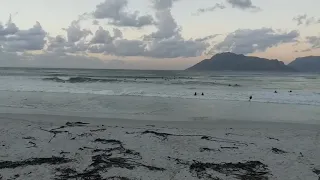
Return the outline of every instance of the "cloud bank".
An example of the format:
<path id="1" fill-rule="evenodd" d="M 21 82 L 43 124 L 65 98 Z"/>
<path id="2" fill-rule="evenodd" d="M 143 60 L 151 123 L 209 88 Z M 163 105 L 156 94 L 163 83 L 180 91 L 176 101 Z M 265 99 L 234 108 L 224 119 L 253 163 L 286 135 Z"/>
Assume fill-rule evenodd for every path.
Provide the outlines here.
<path id="1" fill-rule="evenodd" d="M 185 0 L 148 0 L 151 14 L 144 14 L 139 11 L 128 8 L 129 5 L 128 0 L 106 0 L 96 5 L 93 11 L 84 13 L 77 19 L 71 22 L 69 26 L 62 28 L 65 33 L 55 36 L 51 36 L 42 26 L 40 22 L 36 22 L 32 27 L 23 29 L 14 23 L 11 17 L 4 23 L 0 23 L 0 66 L 23 66 L 66 67 L 86 67 L 91 68 L 96 67 L 105 68 L 133 66 L 126 61 L 112 60 L 114 61 L 105 61 L 95 57 L 111 56 L 117 59 L 135 58 L 133 59 L 146 58 L 151 60 L 156 59 L 191 58 L 205 56 L 207 52 L 214 53 L 229 51 L 240 54 L 248 54 L 256 52 L 263 52 L 270 48 L 275 47 L 281 44 L 298 42 L 301 34 L 296 30 L 290 30 L 284 31 L 266 27 L 255 29 L 238 29 L 233 32 L 223 35 L 214 32 L 210 35 L 191 38 L 186 38 L 183 34 L 183 27 L 180 26 L 173 14 L 174 7 L 178 7 Z M 221 2 L 215 2 L 210 6 L 198 9 L 195 9 L 197 15 L 208 12 L 227 9 L 229 10 L 238 9 L 245 11 L 259 12 L 261 8 L 257 6 L 250 0 L 224 0 Z M 302 14 L 291 19 L 299 25 L 311 26 L 320 23 L 320 19 Z M 303 42 L 309 45 L 311 50 L 320 48 L 320 40 L 319 36 L 306 36 Z M 133 39 L 126 36 L 128 29 L 131 31 L 139 31 L 148 29 L 141 37 Z M 88 21 L 91 26 L 83 26 L 83 23 Z M 211 42 L 214 38 L 215 42 Z"/>

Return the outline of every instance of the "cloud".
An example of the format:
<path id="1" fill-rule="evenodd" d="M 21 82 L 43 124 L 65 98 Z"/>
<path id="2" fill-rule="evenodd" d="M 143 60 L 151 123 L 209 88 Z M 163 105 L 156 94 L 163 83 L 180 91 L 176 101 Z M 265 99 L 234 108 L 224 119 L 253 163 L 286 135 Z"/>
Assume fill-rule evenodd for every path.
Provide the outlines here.
<path id="1" fill-rule="evenodd" d="M 72 21 L 70 26 L 67 28 L 62 28 L 67 32 L 67 36 L 68 42 L 73 43 L 77 42 L 84 38 L 93 33 L 89 30 L 85 29 L 81 29 L 80 24 L 80 20 L 74 20 L 76 21 Z"/>
<path id="2" fill-rule="evenodd" d="M 94 18 L 99 19 L 108 19 L 110 24 L 112 24 L 118 26 L 138 27 L 142 27 L 150 25 L 154 24 L 153 23 L 153 17 L 150 15 L 146 15 L 140 16 L 138 11 L 133 12 L 133 13 L 124 11 L 126 6 L 127 8 L 128 2 L 127 0 L 105 0 L 105 1 L 101 3 L 96 6 L 96 10 L 93 13 Z"/>
<path id="3" fill-rule="evenodd" d="M 115 28 L 113 28 L 114 38 L 123 38 L 123 34 L 119 29 Z"/>
<path id="4" fill-rule="evenodd" d="M 294 19 L 292 20 L 297 22 L 297 25 L 301 25 L 304 24 L 305 19 L 306 21 L 307 15 L 305 14 L 303 15 L 299 15 L 293 18 Z"/>
<path id="5" fill-rule="evenodd" d="M 11 20 L 8 21 L 11 23 L 7 23 L 7 27 L 11 27 L 8 35 L 8 32 L 7 35 L 2 38 L 2 43 L 0 41 L 0 44 L 2 44 L 2 49 L 5 51 L 16 52 L 21 52 L 29 50 L 42 50 L 46 42 L 45 38 L 47 34 L 43 29 L 40 23 L 38 21 L 32 28 L 25 30 L 19 30 L 14 24 L 10 22 Z"/>
<path id="6" fill-rule="evenodd" d="M 0 22 L 0 37 L 3 37 L 8 35 L 12 35 L 19 31 L 19 29 L 12 21 L 11 16 L 10 16 L 8 21 L 5 25 L 4 27 Z"/>
<path id="7" fill-rule="evenodd" d="M 157 31 L 152 33 L 151 34 L 144 37 L 146 40 L 151 39 L 157 39 L 159 40 L 169 38 L 176 36 L 180 36 L 180 30 L 182 30 L 178 26 L 175 20 L 172 16 L 171 11 L 171 9 L 167 9 L 163 10 L 160 10 L 156 12 L 156 18 L 157 20 L 156 25 Z"/>
<path id="8" fill-rule="evenodd" d="M 228 4 L 229 2 L 230 6 L 231 4 L 233 8 L 237 8 L 240 9 L 245 10 L 249 9 L 258 11 L 259 9 L 260 11 L 260 8 L 256 6 L 254 6 L 251 0 L 226 0 Z"/>
<path id="9" fill-rule="evenodd" d="M 143 37 L 143 39 L 147 44 L 145 52 L 145 56 L 157 58 L 166 58 L 189 57 L 194 57 L 202 54 L 209 45 L 209 44 L 203 41 L 190 39 L 186 40 L 181 36 L 181 32 L 182 28 L 178 26 L 177 22 L 175 20 L 172 15 L 171 10 L 174 2 L 179 0 L 153 0 L 152 2 L 154 7 L 156 11 L 156 31 L 150 34 Z"/>
<path id="10" fill-rule="evenodd" d="M 307 36 L 306 38 L 307 42 L 311 47 L 310 49 L 316 49 L 320 48 L 320 36 Z"/>
<path id="11" fill-rule="evenodd" d="M 91 43 L 96 44 L 108 44 L 112 43 L 113 39 L 114 38 L 110 35 L 109 31 L 105 30 L 100 26 L 98 30 L 95 32 L 94 36 L 91 41 Z"/>
<path id="12" fill-rule="evenodd" d="M 92 25 L 99 25 L 101 23 L 99 21 L 95 19 L 95 20 L 92 21 Z"/>
<path id="13" fill-rule="evenodd" d="M 72 21 L 68 28 L 62 28 L 66 33 L 67 38 L 63 37 L 65 36 L 59 35 L 55 37 L 47 36 L 48 40 L 47 46 L 44 50 L 48 52 L 64 55 L 67 53 L 80 53 L 85 54 L 90 44 L 86 42 L 88 36 L 94 34 L 88 29 L 82 29 L 80 25 L 80 22 L 85 19 L 86 19 L 86 14 L 83 15 L 80 15 L 77 20 Z"/>
<path id="14" fill-rule="evenodd" d="M 199 15 L 203 13 L 210 12 L 212 12 L 218 9 L 225 9 L 226 7 L 224 4 L 220 3 L 216 3 L 214 6 L 206 8 L 202 8 L 198 9 L 196 13 L 193 15 Z"/>
<path id="15" fill-rule="evenodd" d="M 48 37 L 48 44 L 46 50 L 46 51 L 53 52 L 59 54 L 64 54 L 68 52 L 67 48 L 69 47 L 69 48 L 75 44 L 73 43 L 68 43 L 66 39 L 63 36 L 59 35 L 55 37 Z"/>
<path id="16" fill-rule="evenodd" d="M 215 37 L 222 35 L 220 34 L 213 34 L 215 35 L 210 35 L 202 38 L 198 38 L 194 40 L 197 41 L 201 41 L 199 42 L 207 41 L 211 39 L 217 38 Z"/>
<path id="17" fill-rule="evenodd" d="M 143 39 L 129 40 L 123 38 L 122 33 L 119 29 L 114 29 L 113 36 L 111 36 L 109 31 L 100 28 L 95 34 L 88 49 L 92 53 L 102 53 L 110 55 L 121 56 L 141 56 L 159 58 L 193 57 L 202 54 L 208 46 L 208 43 L 204 42 L 214 37 L 209 37 L 201 38 L 194 40 L 192 39 L 186 40 L 182 37 L 180 33 L 181 29 L 176 22 L 171 13 L 171 8 L 173 4 L 171 4 L 177 0 L 169 1 L 163 1 L 153 0 L 153 7 L 156 8 L 156 19 L 155 23 L 156 31 L 144 36 Z"/>
<path id="18" fill-rule="evenodd" d="M 167 9 L 172 8 L 174 2 L 180 1 L 178 0 L 152 0 L 153 8 L 157 10 L 163 10 Z"/>
<path id="19" fill-rule="evenodd" d="M 115 52 L 114 54 L 118 56 L 144 56 L 145 54 L 146 44 L 143 42 L 139 40 L 133 40 L 119 39 L 121 40 L 116 40 L 114 43 L 115 48 Z"/>
<path id="20" fill-rule="evenodd" d="M 191 40 L 185 40 L 181 38 L 176 37 L 172 37 L 174 38 L 160 40 L 158 41 L 154 41 L 149 45 L 148 50 L 146 53 L 146 56 L 157 58 L 168 58 L 187 57 L 195 57 L 201 55 L 206 49 L 206 48 L 210 45 L 204 42 Z"/>
<path id="21" fill-rule="evenodd" d="M 139 40 L 131 40 L 123 39 L 123 37 L 122 33 L 119 29 L 115 28 L 113 30 L 113 37 L 111 34 L 108 30 L 106 30 L 101 27 L 98 27 L 100 28 L 96 31 L 94 36 L 90 42 L 90 44 L 88 48 L 88 51 L 92 53 L 102 53 L 110 55 L 123 56 L 143 56 L 145 53 L 146 44 L 143 41 Z"/>
<path id="22" fill-rule="evenodd" d="M 67 28 L 62 29 L 65 30 L 67 34 L 67 38 L 61 35 L 59 35 L 55 37 L 48 36 L 48 41 L 47 46 L 44 50 L 49 53 L 53 53 L 62 55 L 66 55 L 66 53 L 76 53 L 78 52 L 85 53 L 89 45 L 85 43 L 85 38 L 89 35 L 93 33 L 89 30 L 81 30 L 80 26 L 78 21 L 73 21 L 69 27 Z"/>
<path id="23" fill-rule="evenodd" d="M 239 29 L 234 32 L 227 35 L 223 41 L 215 45 L 213 50 L 217 52 L 225 52 L 227 51 L 242 54 L 247 54 L 259 51 L 264 51 L 267 49 L 278 45 L 284 43 L 296 42 L 296 39 L 300 36 L 299 32 L 295 30 L 288 32 L 277 32 L 270 28 L 262 28 L 260 29 Z"/>
<path id="24" fill-rule="evenodd" d="M 305 14 L 301 15 L 298 15 L 292 19 L 293 21 L 297 22 L 298 27 L 299 26 L 304 24 L 305 26 L 309 26 L 315 24 L 319 24 L 320 22 L 320 18 L 316 19 L 318 18 L 313 17 L 309 17 Z"/>
<path id="25" fill-rule="evenodd" d="M 64 55 L 53 53 L 36 54 L 24 53 L 19 55 L 15 53 L 0 52 L 0 67 L 34 67 L 57 68 L 120 68 L 127 64 L 123 61 L 117 60 L 103 61 L 98 58 L 85 56 L 81 55 Z"/>

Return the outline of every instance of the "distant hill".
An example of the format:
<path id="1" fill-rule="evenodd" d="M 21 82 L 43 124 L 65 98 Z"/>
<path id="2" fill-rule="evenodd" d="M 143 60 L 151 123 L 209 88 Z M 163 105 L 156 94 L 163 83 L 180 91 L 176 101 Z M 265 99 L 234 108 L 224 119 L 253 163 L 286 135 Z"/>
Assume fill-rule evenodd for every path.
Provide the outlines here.
<path id="1" fill-rule="evenodd" d="M 284 71 L 286 72 L 295 71 L 294 69 L 285 65 L 282 61 L 265 59 L 265 58 L 254 57 L 236 54 L 228 52 L 224 53 L 222 53 L 214 55 L 211 59 L 206 59 L 191 67 L 186 70 L 207 71 L 229 71 L 227 70 L 234 71 Z"/>
<path id="2" fill-rule="evenodd" d="M 299 71 L 304 72 L 320 72 L 320 56 L 309 56 L 307 57 L 301 57 L 296 59 L 289 64 L 288 65 L 288 66 L 293 68 Z"/>

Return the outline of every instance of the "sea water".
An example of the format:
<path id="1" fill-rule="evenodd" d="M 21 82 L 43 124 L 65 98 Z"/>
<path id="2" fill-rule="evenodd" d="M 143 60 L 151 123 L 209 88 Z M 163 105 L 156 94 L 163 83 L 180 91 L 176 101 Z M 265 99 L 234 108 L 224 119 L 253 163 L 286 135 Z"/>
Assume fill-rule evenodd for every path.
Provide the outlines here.
<path id="1" fill-rule="evenodd" d="M 202 72 L 180 71 L 149 71 L 127 70 L 101 70 L 79 69 L 45 69 L 15 68 L 1 68 L 0 73 L 0 113 L 44 113 L 107 117 L 132 119 L 161 120 L 234 120 L 291 121 L 320 121 L 320 74 L 285 73 L 249 72 Z M 248 102 L 251 95 L 253 97 L 252 101 Z"/>

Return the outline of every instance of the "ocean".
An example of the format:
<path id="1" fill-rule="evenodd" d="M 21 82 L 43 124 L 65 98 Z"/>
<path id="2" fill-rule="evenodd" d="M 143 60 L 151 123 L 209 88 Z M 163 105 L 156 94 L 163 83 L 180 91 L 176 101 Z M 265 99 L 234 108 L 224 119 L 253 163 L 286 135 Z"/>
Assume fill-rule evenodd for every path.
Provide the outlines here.
<path id="1" fill-rule="evenodd" d="M 320 108 L 320 74 L 228 72 L 150 71 L 114 70 L 2 68 L 0 72 L 0 154 L 1 160 L 0 179 L 68 179 L 72 178 L 85 179 L 140 179 L 144 180 L 167 179 L 180 179 L 193 180 L 209 177 L 217 179 L 319 179 L 320 146 L 319 142 Z"/>
<path id="2" fill-rule="evenodd" d="M 250 120 L 273 121 L 294 121 L 315 122 L 320 121 L 320 74 L 286 73 L 246 72 L 206 72 L 172 71 L 114 70 L 65 69 L 17 68 L 1 68 L 0 73 L 0 113 L 19 113 L 58 114 L 81 116 L 112 117 L 111 118 L 178 121 L 183 120 L 201 120 L 205 121 L 216 120 Z M 253 96 L 252 103 L 248 101 L 250 96 Z"/>

